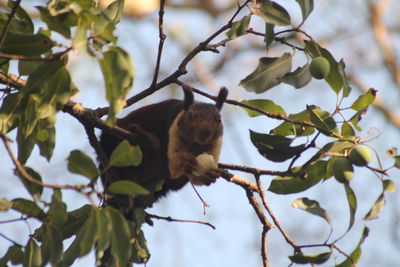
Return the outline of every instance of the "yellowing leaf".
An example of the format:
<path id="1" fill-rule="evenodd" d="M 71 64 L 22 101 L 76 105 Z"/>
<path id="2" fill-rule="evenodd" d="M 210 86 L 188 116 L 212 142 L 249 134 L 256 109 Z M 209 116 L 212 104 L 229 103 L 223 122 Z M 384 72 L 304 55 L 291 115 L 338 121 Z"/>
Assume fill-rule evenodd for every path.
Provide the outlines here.
<path id="1" fill-rule="evenodd" d="M 329 224 L 331 224 L 331 220 L 329 216 L 326 211 L 322 208 L 320 206 L 318 202 L 314 200 L 311 200 L 307 198 L 299 198 L 292 202 L 292 207 L 304 210 L 310 213 L 318 216 L 322 218 Z"/>

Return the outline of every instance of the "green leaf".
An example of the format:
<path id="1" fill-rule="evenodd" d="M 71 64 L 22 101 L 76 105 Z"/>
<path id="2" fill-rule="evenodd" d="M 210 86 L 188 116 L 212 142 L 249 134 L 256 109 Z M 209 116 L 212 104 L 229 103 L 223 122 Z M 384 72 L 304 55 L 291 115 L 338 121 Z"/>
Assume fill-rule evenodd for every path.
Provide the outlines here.
<path id="1" fill-rule="evenodd" d="M 16 2 L 12 1 L 8 1 L 7 6 L 11 9 L 15 9 L 16 11 L 14 15 L 14 19 L 15 18 L 25 26 L 24 32 L 29 33 L 33 33 L 34 29 L 34 26 L 30 16 L 20 5 L 17 6 Z"/>
<path id="2" fill-rule="evenodd" d="M 19 130 L 23 133 L 23 137 L 26 138 L 32 134 L 32 133 L 35 129 L 36 125 L 40 118 L 37 116 L 40 103 L 40 99 L 36 95 L 32 94 L 27 97 L 27 103 L 24 110 L 22 112 L 21 116 L 21 120 Z"/>
<path id="3" fill-rule="evenodd" d="M 13 207 L 13 202 L 8 200 L 7 199 L 2 197 L 1 199 L 0 197 L 0 211 L 6 211 Z"/>
<path id="4" fill-rule="evenodd" d="M 23 130 L 20 126 L 17 131 L 17 135 L 18 153 L 18 157 L 17 157 L 21 164 L 25 164 L 32 152 L 33 148 L 35 144 L 35 137 L 31 135 L 32 136 L 25 137 L 23 131 Z"/>
<path id="5" fill-rule="evenodd" d="M 139 146 L 132 146 L 127 140 L 123 140 L 114 150 L 110 157 L 109 166 L 123 167 L 134 166 L 138 166 L 141 164 L 142 160 L 142 154 L 141 150 Z"/>
<path id="6" fill-rule="evenodd" d="M 331 225 L 331 220 L 327 212 L 322 208 L 320 206 L 318 202 L 314 200 L 311 200 L 307 198 L 299 198 L 292 202 L 292 207 L 304 210 L 310 213 L 318 216 L 322 218 L 330 225 Z"/>
<path id="7" fill-rule="evenodd" d="M 368 235 L 369 233 L 369 229 L 366 227 L 364 227 L 364 229 L 358 245 L 354 251 L 353 249 L 353 251 L 347 259 L 341 263 L 335 266 L 336 267 L 351 267 L 356 266 L 359 259 L 361 255 L 361 246 L 365 239 Z"/>
<path id="8" fill-rule="evenodd" d="M 311 81 L 312 77 L 309 70 L 309 64 L 307 64 L 302 67 L 298 67 L 294 72 L 287 73 L 282 79 L 282 82 L 289 84 L 295 87 L 296 88 L 301 88 L 308 84 Z"/>
<path id="9" fill-rule="evenodd" d="M 124 0 L 118 0 L 113 2 L 109 5 L 107 7 L 104 11 L 103 14 L 107 16 L 109 20 L 113 21 L 113 23 L 117 23 L 119 22 L 123 12 Z"/>
<path id="10" fill-rule="evenodd" d="M 42 261 L 41 250 L 33 239 L 31 237 L 28 242 L 25 249 L 25 254 L 23 267 L 38 267 L 42 266 Z"/>
<path id="11" fill-rule="evenodd" d="M 325 253 L 310 255 L 306 255 L 301 253 L 297 253 L 294 255 L 293 256 L 289 256 L 289 258 L 293 263 L 302 264 L 309 264 L 307 263 L 314 264 L 322 264 L 326 262 L 331 256 L 332 252 L 325 252 Z"/>
<path id="12" fill-rule="evenodd" d="M 0 109 L 0 133 L 6 134 L 8 132 L 13 129 L 14 126 L 17 118 L 18 118 L 18 114 L 17 110 L 20 105 L 20 95 L 18 94 L 9 94 L 2 99 L 2 103 Z"/>
<path id="13" fill-rule="evenodd" d="M 19 61 L 18 64 L 18 71 L 20 75 L 29 75 L 35 71 L 41 64 L 43 64 L 42 62 L 38 61 Z"/>
<path id="14" fill-rule="evenodd" d="M 143 263 L 148 261 L 150 257 L 150 255 L 149 251 L 147 247 L 147 243 L 142 230 L 138 227 L 131 227 L 131 231 L 134 233 L 134 237 L 132 240 L 133 244 L 132 245 L 132 260 L 135 262 L 139 262 Z"/>
<path id="15" fill-rule="evenodd" d="M 149 191 L 135 182 L 122 180 L 122 181 L 113 182 L 107 189 L 109 192 L 117 194 L 124 194 L 134 196 L 134 197 L 138 195 L 144 195 L 149 194 Z"/>
<path id="16" fill-rule="evenodd" d="M 357 112 L 351 117 L 349 121 L 357 131 L 361 131 L 362 130 L 360 126 L 359 125 L 360 120 L 361 122 L 362 117 L 366 112 L 366 110 L 362 110 Z"/>
<path id="17" fill-rule="evenodd" d="M 12 55 L 31 56 L 39 56 L 44 53 L 50 50 L 54 43 L 46 36 L 42 34 L 25 34 L 12 32 L 8 31 L 6 35 L 5 39 L 2 46 L 0 50 L 3 53 Z"/>
<path id="18" fill-rule="evenodd" d="M 350 106 L 350 108 L 357 111 L 361 111 L 365 109 L 371 104 L 372 104 L 375 99 L 377 91 L 376 89 L 370 88 L 366 93 L 358 97 L 356 101 Z"/>
<path id="19" fill-rule="evenodd" d="M 274 29 L 275 25 L 269 23 L 265 23 L 265 36 L 264 41 L 266 45 L 267 50 L 268 48 L 272 43 L 274 40 L 275 36 Z"/>
<path id="20" fill-rule="evenodd" d="M 257 133 L 250 130 L 250 137 L 253 144 L 257 149 L 261 155 L 270 160 L 276 162 L 282 162 L 295 156 L 299 153 L 304 149 L 304 145 L 290 146 L 294 139 L 287 138 L 282 136 L 273 135 Z"/>
<path id="21" fill-rule="evenodd" d="M 87 204 L 75 210 L 68 212 L 67 217 L 67 219 L 62 228 L 59 229 L 63 232 L 62 233 L 63 239 L 66 239 L 74 235 L 75 235 L 85 222 L 90 215 L 92 208 L 92 206 Z"/>
<path id="22" fill-rule="evenodd" d="M 18 170 L 14 170 L 16 171 L 14 173 L 18 176 L 20 180 L 23 184 L 24 186 L 33 197 L 35 197 L 35 195 L 40 197 L 43 191 L 43 187 L 40 185 L 27 180 Z M 25 169 L 30 176 L 34 179 L 40 182 L 42 182 L 42 179 L 39 173 L 36 172 L 36 171 L 29 167 L 25 166 Z"/>
<path id="23" fill-rule="evenodd" d="M 318 128 L 319 131 L 328 136 L 339 137 L 338 128 L 335 121 L 328 112 L 322 110 L 315 106 L 307 106 L 307 110 L 308 110 L 310 114 L 310 118 L 311 122 L 315 124 Z"/>
<path id="24" fill-rule="evenodd" d="M 131 239 L 131 234 L 128 223 L 124 217 L 122 216 L 120 212 L 108 206 L 105 208 L 108 214 L 111 221 L 112 226 L 111 237 L 111 253 L 114 258 L 120 262 L 122 267 L 128 262 L 131 256 L 131 249 L 129 249 L 131 246 L 130 237 Z"/>
<path id="25" fill-rule="evenodd" d="M 259 59 L 259 63 L 256 69 L 250 74 L 242 80 L 241 79 L 240 85 L 244 87 L 248 91 L 257 93 L 261 93 L 266 91 L 271 88 L 277 85 L 281 82 L 281 78 L 289 72 L 291 67 L 292 56 L 288 53 L 284 53 L 280 58 L 275 58 L 263 57 Z"/>
<path id="26" fill-rule="evenodd" d="M 292 176 L 276 177 L 273 179 L 268 189 L 270 191 L 276 194 L 289 194 L 298 193 L 306 190 L 310 188 L 315 185 L 323 179 L 328 175 L 327 169 L 328 163 L 325 161 L 319 161 L 314 164 L 308 167 L 305 171 L 306 177 L 304 178 Z M 296 167 L 292 169 L 295 172 L 297 172 L 302 168 Z"/>
<path id="27" fill-rule="evenodd" d="M 70 172 L 82 175 L 92 180 L 93 179 L 97 177 L 98 177 L 99 173 L 97 168 L 95 164 L 91 158 L 81 151 L 79 150 L 75 150 L 71 151 L 69 156 L 67 160 L 68 160 L 68 169 Z"/>
<path id="28" fill-rule="evenodd" d="M 111 110 L 109 121 L 113 122 L 116 114 L 124 107 L 126 103 L 125 98 L 132 86 L 133 82 L 134 73 L 134 69 L 132 61 L 128 54 L 121 48 L 117 47 L 110 47 L 109 51 L 108 51 L 103 54 L 103 58 L 99 61 L 100 65 L 103 75 L 105 83 L 106 91 L 106 98 L 110 104 Z"/>
<path id="29" fill-rule="evenodd" d="M 261 110 L 267 113 L 274 114 L 278 114 L 283 116 L 286 117 L 286 113 L 284 109 L 280 106 L 276 104 L 272 101 L 267 99 L 256 99 L 252 100 L 244 100 L 240 102 L 242 103 Z M 262 115 L 262 113 L 243 107 L 242 108 L 247 112 L 250 117 L 256 117 Z"/>
<path id="30" fill-rule="evenodd" d="M 99 261 L 104 254 L 105 250 L 109 248 L 111 241 L 111 237 L 112 227 L 111 220 L 108 213 L 105 209 L 100 209 L 97 213 L 97 226 L 98 224 L 97 233 L 98 237 L 97 248 L 97 258 Z"/>
<path id="31" fill-rule="evenodd" d="M 287 12 L 285 8 L 275 2 L 267 0 L 263 0 L 259 8 L 250 8 L 253 13 L 254 14 L 259 16 L 265 20 L 268 23 L 281 26 L 286 26 L 291 24 L 291 21 L 289 13 Z"/>
<path id="32" fill-rule="evenodd" d="M 47 161 L 50 161 L 51 157 L 52 157 L 55 146 L 55 142 L 56 134 L 54 124 L 50 125 L 48 125 L 48 121 L 49 120 L 45 119 L 39 121 L 39 125 L 42 129 L 39 130 L 36 134 L 36 141 L 40 151 L 40 155 L 47 159 Z"/>
<path id="33" fill-rule="evenodd" d="M 345 64 L 342 58 L 338 63 L 338 71 L 341 76 L 343 80 L 343 97 L 348 97 L 350 94 L 352 90 L 346 77 L 345 70 Z"/>
<path id="34" fill-rule="evenodd" d="M 50 13 L 48 8 L 37 6 L 36 8 L 39 10 L 41 19 L 44 23 L 45 22 L 49 30 L 57 32 L 64 36 L 65 38 L 70 39 L 71 37 L 71 32 L 70 28 L 71 26 L 75 26 L 76 24 L 77 19 L 75 14 L 71 12 L 68 12 L 53 16 Z"/>
<path id="35" fill-rule="evenodd" d="M 98 211 L 93 205 L 91 208 L 89 216 L 78 232 L 76 237 L 64 254 L 63 261 L 63 265 L 70 266 L 74 262 L 76 258 L 80 257 L 89 253 L 94 246 L 97 239 L 97 224 L 96 215 Z"/>
<path id="36" fill-rule="evenodd" d="M 277 126 L 276 128 L 272 129 L 270 133 L 276 135 L 280 135 L 287 136 L 291 135 L 298 136 L 308 136 L 314 133 L 314 128 L 300 125 L 289 122 L 284 122 Z M 298 122 L 311 122 L 309 113 L 307 110 L 301 111 L 303 112 L 293 114 L 289 114 L 288 118 L 291 120 Z"/>
<path id="37" fill-rule="evenodd" d="M 386 192 L 395 192 L 396 190 L 396 185 L 394 181 L 389 179 L 387 179 L 382 181 L 383 185 L 383 190 Z"/>
<path id="38" fill-rule="evenodd" d="M 348 183 L 345 183 L 344 186 L 348 202 L 350 214 L 350 218 L 349 225 L 347 231 L 348 232 L 352 227 L 354 223 L 355 219 L 355 215 L 357 208 L 357 201 L 356 196 L 354 192 Z"/>
<path id="39" fill-rule="evenodd" d="M 39 66 L 35 71 L 30 74 L 26 84 L 21 91 L 22 93 L 31 94 L 31 93 L 39 91 L 39 90 L 49 79 L 53 78 L 54 74 L 60 69 L 65 66 L 66 62 L 66 60 L 53 60 L 55 61 L 51 61 L 45 62 L 39 65 Z"/>
<path id="40" fill-rule="evenodd" d="M 308 52 L 314 57 L 322 56 L 328 60 L 330 64 L 330 71 L 328 75 L 325 79 L 326 81 L 334 91 L 337 94 L 342 90 L 345 84 L 345 77 L 343 77 L 343 68 L 340 72 L 339 69 L 339 64 L 334 58 L 329 51 L 324 48 L 321 47 L 316 43 L 312 41 L 305 41 L 305 48 L 307 52 Z"/>
<path id="41" fill-rule="evenodd" d="M 336 142 L 331 142 L 325 145 L 324 146 L 320 151 L 322 153 L 344 153 L 344 151 L 349 149 L 353 147 L 355 145 L 351 142 L 347 141 L 334 141 Z"/>
<path id="42" fill-rule="evenodd" d="M 85 56 L 89 58 L 95 58 L 96 56 L 89 46 L 88 38 L 89 36 L 88 32 L 89 28 L 88 24 L 81 16 L 78 20 L 77 30 L 75 35 L 72 39 L 72 46 Z"/>
<path id="43" fill-rule="evenodd" d="M 43 238 L 42 243 L 42 253 L 43 263 L 51 262 L 52 264 L 56 264 L 60 262 L 62 253 L 63 251 L 63 241 L 62 236 L 60 232 L 57 228 L 50 224 L 45 226 L 42 238 Z"/>
<path id="44" fill-rule="evenodd" d="M 350 123 L 346 122 L 343 122 L 342 126 L 341 127 L 341 135 L 344 137 L 355 137 L 355 133 L 356 134 L 353 128 Z"/>
<path id="45" fill-rule="evenodd" d="M 365 214 L 364 220 L 370 220 L 378 218 L 379 211 L 380 213 L 384 207 L 386 201 L 385 200 L 385 192 L 395 192 L 395 185 L 394 181 L 388 179 L 382 181 L 382 192 L 381 194 L 370 209 L 366 215 Z"/>
<path id="46" fill-rule="evenodd" d="M 42 209 L 35 203 L 29 200 L 21 198 L 17 198 L 12 200 L 13 203 L 11 208 L 27 216 L 28 217 L 33 217 L 38 219 L 42 221 L 46 218 L 46 215 Z"/>
<path id="47" fill-rule="evenodd" d="M 310 14 L 313 10 L 314 6 L 314 1 L 312 0 L 296 0 L 300 7 L 301 8 L 303 21 L 305 21 Z"/>
<path id="48" fill-rule="evenodd" d="M 48 221 L 49 225 L 52 225 L 58 228 L 62 227 L 66 221 L 67 220 L 67 216 L 66 205 L 62 200 L 62 194 L 60 190 L 59 189 L 55 189 L 52 198 L 52 202 L 50 203 L 50 207 L 48 213 Z"/>
<path id="49" fill-rule="evenodd" d="M 251 15 L 248 15 L 241 19 L 241 20 L 234 22 L 229 30 L 226 35 L 227 35 L 228 38 L 233 39 L 246 34 L 248 29 L 251 17 Z"/>
<path id="50" fill-rule="evenodd" d="M 20 245 L 14 245 L 10 247 L 9 247 L 6 253 L 0 260 L 0 266 L 8 266 L 7 264 L 10 260 L 13 265 L 22 265 L 24 257 L 24 253 Z"/>
<path id="51" fill-rule="evenodd" d="M 364 218 L 362 219 L 367 220 L 377 219 L 378 217 L 379 212 L 381 212 L 384 207 L 385 203 L 385 197 L 383 193 L 382 193 L 375 202 L 371 208 L 368 212 L 364 217 Z"/>

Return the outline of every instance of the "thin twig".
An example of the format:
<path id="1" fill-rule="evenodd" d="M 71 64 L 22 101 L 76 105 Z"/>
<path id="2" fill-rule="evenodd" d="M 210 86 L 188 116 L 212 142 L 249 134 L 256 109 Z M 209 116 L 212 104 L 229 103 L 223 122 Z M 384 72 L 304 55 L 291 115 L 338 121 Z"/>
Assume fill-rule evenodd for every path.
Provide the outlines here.
<path id="1" fill-rule="evenodd" d="M 154 93 L 155 92 L 168 85 L 175 82 L 181 76 L 187 73 L 187 66 L 191 61 L 195 57 L 202 51 L 207 51 L 207 47 L 209 43 L 222 33 L 228 29 L 232 26 L 232 22 L 243 8 L 250 2 L 250 0 L 246 0 L 244 4 L 240 5 L 227 24 L 226 24 L 212 34 L 205 40 L 201 42 L 188 53 L 181 62 L 177 70 L 163 80 L 135 95 L 127 100 L 127 107 Z M 108 107 L 96 109 L 96 112 L 102 116 L 108 114 Z"/>
<path id="2" fill-rule="evenodd" d="M 164 16 L 165 0 L 160 0 L 159 19 L 159 41 L 157 59 L 152 82 L 150 86 L 150 88 L 155 87 L 157 82 L 161 62 L 161 58 L 165 39 L 166 39 L 166 36 L 163 31 L 163 20 Z"/>
<path id="3" fill-rule="evenodd" d="M 293 241 L 282 226 L 270 207 L 267 201 L 266 193 L 263 189 L 262 183 L 260 178 L 258 174 L 255 177 L 257 182 L 258 190 L 260 196 L 264 207 L 267 211 L 268 213 L 271 217 L 274 223 L 277 227 L 285 239 L 288 244 L 289 244 L 297 251 L 299 248 Z"/>
<path id="4" fill-rule="evenodd" d="M 268 248 L 267 235 L 270 228 L 264 226 L 263 228 L 261 244 L 261 253 L 263 261 L 263 265 L 264 267 L 268 267 L 269 266 L 268 253 Z"/>
<path id="5" fill-rule="evenodd" d="M 84 189 L 88 187 L 88 185 L 60 185 L 50 184 L 44 183 L 34 178 L 28 173 L 23 165 L 17 159 L 14 154 L 10 147 L 8 138 L 4 135 L 0 133 L 0 138 L 2 139 L 7 152 L 13 163 L 16 169 L 21 175 L 23 178 L 30 182 L 41 186 L 44 187 L 56 189 L 70 189 L 75 190 L 80 192 Z"/>
<path id="6" fill-rule="evenodd" d="M 10 238 L 1 233 L 0 232 L 0 236 L 7 240 L 8 241 L 14 244 L 15 245 L 17 245 L 21 247 L 23 246 Z"/>
<path id="7" fill-rule="evenodd" d="M 21 218 L 7 220 L 1 221 L 0 220 L 0 224 L 14 223 L 15 222 L 21 221 L 25 221 L 31 217 L 19 217 Z"/>
<path id="8" fill-rule="evenodd" d="M 175 218 L 169 217 L 171 216 L 166 217 L 150 214 L 148 214 L 148 217 L 155 219 L 168 221 L 169 222 L 178 222 L 191 223 L 195 223 L 205 225 L 210 227 L 214 230 L 217 228 L 208 222 L 193 220 L 173 219 Z"/>
<path id="9" fill-rule="evenodd" d="M 400 117 L 398 113 L 394 112 L 394 110 L 389 108 L 388 106 L 382 98 L 380 94 L 379 93 L 373 103 L 373 106 L 380 112 L 381 112 L 384 117 L 395 126 L 400 127 Z M 368 88 L 354 75 L 348 75 L 347 78 L 360 92 L 365 93 L 367 92 Z"/>
<path id="10" fill-rule="evenodd" d="M 0 37 L 0 48 L 1 48 L 5 40 L 8 30 L 10 24 L 12 19 L 16 12 L 19 7 L 22 0 L 16 0 L 14 3 L 14 7 L 13 7 L 5 24 L 3 27 L 4 27 Z"/>
<path id="11" fill-rule="evenodd" d="M 258 112 L 261 114 L 273 119 L 281 120 L 306 127 L 310 127 L 317 128 L 319 127 L 310 122 L 301 122 L 295 121 L 284 116 L 280 114 L 270 113 L 263 110 L 243 103 L 235 100 L 226 99 L 225 102 L 226 103 L 233 105 L 238 106 L 254 111 Z M 193 91 L 194 92 L 211 99 L 216 101 L 217 97 L 214 96 L 206 93 L 187 84 L 179 80 L 176 80 L 175 83 L 183 87 L 185 87 Z"/>
<path id="12" fill-rule="evenodd" d="M 265 175 L 278 176 L 284 176 L 293 175 L 293 173 L 292 172 L 284 171 L 280 171 L 264 170 L 256 168 L 246 166 L 230 164 L 223 163 L 219 163 L 219 167 L 222 168 L 231 170 L 235 170 L 253 174 Z"/>

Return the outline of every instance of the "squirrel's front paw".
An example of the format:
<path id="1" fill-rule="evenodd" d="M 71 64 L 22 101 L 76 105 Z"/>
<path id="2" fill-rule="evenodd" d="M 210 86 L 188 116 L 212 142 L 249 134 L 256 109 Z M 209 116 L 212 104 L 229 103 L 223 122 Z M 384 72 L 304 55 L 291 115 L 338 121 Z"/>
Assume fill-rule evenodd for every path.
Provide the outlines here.
<path id="1" fill-rule="evenodd" d="M 195 169 L 197 165 L 197 161 L 195 156 L 191 154 L 185 154 L 182 158 L 181 164 L 182 164 L 184 174 L 188 175 L 192 174 Z"/>
<path id="2" fill-rule="evenodd" d="M 190 179 L 192 183 L 192 184 L 197 185 L 207 185 L 207 186 L 217 181 L 215 180 L 221 176 L 221 170 L 219 169 L 211 169 L 206 173 L 200 176 L 191 176 Z"/>

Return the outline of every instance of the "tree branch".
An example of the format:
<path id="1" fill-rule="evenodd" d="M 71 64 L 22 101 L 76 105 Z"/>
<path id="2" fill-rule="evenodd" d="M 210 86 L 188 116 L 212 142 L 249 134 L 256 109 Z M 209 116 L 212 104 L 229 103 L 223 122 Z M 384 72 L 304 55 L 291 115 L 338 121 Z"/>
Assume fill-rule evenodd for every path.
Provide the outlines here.
<path id="1" fill-rule="evenodd" d="M 152 82 L 150 86 L 151 87 L 155 87 L 158 78 L 161 61 L 161 59 L 163 48 L 164 42 L 166 38 L 166 36 L 163 31 L 163 20 L 164 16 L 165 0 L 160 0 L 159 19 L 159 42 L 157 58 Z"/>
<path id="2" fill-rule="evenodd" d="M 398 61 L 396 54 L 395 47 L 393 41 L 390 39 L 386 25 L 383 22 L 382 16 L 384 12 L 388 7 L 389 1 L 385 0 L 381 0 L 376 3 L 372 0 L 368 1 L 368 6 L 370 10 L 370 22 L 372 27 L 374 31 L 374 35 L 379 47 L 383 57 L 385 64 L 391 73 L 392 78 L 396 85 L 400 88 L 400 69 L 397 63 Z"/>
<path id="3" fill-rule="evenodd" d="M 164 220 L 170 222 L 178 222 L 191 223 L 195 223 L 205 225 L 210 227 L 214 230 L 217 228 L 208 222 L 193 220 L 173 219 L 175 218 L 169 217 L 171 216 L 166 217 L 150 214 L 146 215 L 150 218 L 161 220 Z"/>
<path id="4" fill-rule="evenodd" d="M 44 187 L 56 189 L 70 189 L 75 190 L 80 192 L 82 190 L 88 187 L 88 185 L 87 184 L 83 185 L 59 185 L 43 183 L 44 182 L 39 181 L 34 178 L 27 172 L 25 168 L 19 161 L 15 156 L 9 144 L 9 140 L 5 135 L 1 134 L 0 133 L 0 138 L 2 139 L 7 152 L 13 163 L 16 169 L 21 175 L 23 178 L 30 182 L 38 185 Z"/>
<path id="5" fill-rule="evenodd" d="M 267 201 L 266 193 L 263 189 L 262 183 L 260 178 L 257 174 L 255 177 L 257 182 L 258 192 L 261 198 L 264 207 L 267 211 L 268 213 L 271 217 L 274 223 L 277 227 L 285 239 L 288 244 L 289 244 L 297 251 L 299 248 L 293 241 L 282 226 L 270 207 Z"/>

